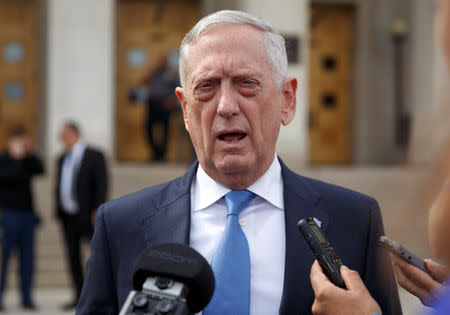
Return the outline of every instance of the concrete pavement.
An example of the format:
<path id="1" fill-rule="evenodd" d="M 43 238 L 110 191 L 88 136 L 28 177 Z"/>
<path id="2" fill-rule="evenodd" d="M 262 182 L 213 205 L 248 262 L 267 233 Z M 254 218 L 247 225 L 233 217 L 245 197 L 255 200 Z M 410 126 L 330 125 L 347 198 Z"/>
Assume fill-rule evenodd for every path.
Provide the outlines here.
<path id="1" fill-rule="evenodd" d="M 71 293 L 69 289 L 57 289 L 41 288 L 35 290 L 34 294 L 36 303 L 40 309 L 36 312 L 26 312 L 20 308 L 20 299 L 17 293 L 17 290 L 11 290 L 6 294 L 4 303 L 6 308 L 3 314 L 16 315 L 74 315 L 76 311 L 66 312 L 60 311 L 60 306 L 69 301 L 71 296 Z M 422 306 L 419 300 L 402 289 L 400 289 L 400 297 L 404 315 L 418 315 L 427 308 Z"/>
<path id="2" fill-rule="evenodd" d="M 75 315 L 75 310 L 68 312 L 63 312 L 60 308 L 62 305 L 68 303 L 72 297 L 71 290 L 67 289 L 57 288 L 56 289 L 44 288 L 35 289 L 33 294 L 35 302 L 38 307 L 38 311 L 24 311 L 21 307 L 20 295 L 16 289 L 11 288 L 6 293 L 4 297 L 4 305 L 5 309 L 1 314 L 16 315 L 25 315 L 29 314 L 38 315 Z"/>

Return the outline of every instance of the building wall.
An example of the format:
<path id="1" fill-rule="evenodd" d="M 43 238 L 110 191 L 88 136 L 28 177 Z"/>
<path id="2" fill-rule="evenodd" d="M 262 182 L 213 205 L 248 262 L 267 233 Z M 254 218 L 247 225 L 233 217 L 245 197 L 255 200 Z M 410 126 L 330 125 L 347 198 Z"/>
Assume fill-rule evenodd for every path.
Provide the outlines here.
<path id="1" fill-rule="evenodd" d="M 434 148 L 433 145 L 439 145 L 443 137 L 448 136 L 450 131 L 448 121 L 450 106 L 449 107 L 450 94 L 448 87 L 450 83 L 446 65 L 436 36 L 430 36 L 434 31 L 434 20 L 437 7 L 437 2 L 429 1 L 414 0 L 414 6 L 411 29 L 412 35 L 413 55 L 412 65 L 413 69 L 412 78 L 411 105 L 414 115 L 411 146 L 409 152 L 408 160 L 413 163 L 423 163 L 428 162 L 433 155 Z"/>
<path id="2" fill-rule="evenodd" d="M 47 0 L 47 63 L 46 67 L 47 77 L 47 151 L 50 156 L 54 156 L 61 148 L 58 144 L 57 135 L 61 122 L 67 119 L 74 119 L 80 123 L 82 130 L 89 142 L 96 145 L 105 150 L 110 156 L 113 151 L 114 135 L 114 43 L 115 33 L 114 0 L 95 1 L 89 0 Z"/>
<path id="3" fill-rule="evenodd" d="M 115 137 L 114 128 L 115 98 L 114 89 L 115 85 L 114 76 L 115 1 L 111 0 L 98 1 L 84 0 L 73 1 L 67 0 L 47 0 L 48 19 L 47 32 L 47 106 L 46 133 L 48 154 L 53 157 L 61 148 L 57 141 L 57 133 L 62 121 L 69 118 L 79 121 L 89 142 L 102 148 L 113 158 Z M 305 118 L 305 100 L 307 96 L 307 83 L 305 79 L 307 19 L 307 1 L 286 1 L 284 6 L 269 0 L 259 1 L 225 1 L 212 1 L 204 0 L 202 4 L 203 13 L 206 14 L 219 9 L 241 9 L 261 16 L 271 22 L 277 29 L 286 34 L 300 36 L 302 49 L 301 64 L 289 66 L 289 73 L 299 78 L 299 102 L 296 118 L 288 127 L 282 128 L 278 150 L 286 160 L 304 161 L 306 149 Z"/>
<path id="4" fill-rule="evenodd" d="M 297 112 L 295 119 L 290 125 L 281 129 L 277 150 L 288 163 L 305 164 L 308 157 L 307 101 L 308 97 L 308 9 L 311 2 L 352 3 L 356 8 L 354 67 L 355 65 L 353 96 L 352 150 L 353 162 L 359 164 L 391 163 L 403 160 L 404 153 L 394 145 L 394 125 L 393 44 L 389 31 L 392 18 L 399 16 L 404 17 L 411 27 L 405 43 L 404 88 L 408 109 L 413 116 L 413 143 L 417 145 L 411 152 L 412 160 L 421 155 L 421 143 L 426 143 L 426 138 L 419 126 L 425 107 L 436 98 L 433 86 L 434 60 L 423 61 L 434 54 L 430 48 L 434 6 L 431 1 L 411 0 L 392 1 L 388 0 L 371 1 L 359 0 L 285 0 L 281 1 L 263 0 L 201 0 L 202 14 L 206 14 L 222 9 L 239 9 L 261 16 L 273 24 L 275 28 L 284 34 L 298 37 L 300 41 L 300 62 L 289 66 L 289 75 L 297 77 L 299 81 Z M 57 140 L 58 129 L 64 119 L 71 118 L 80 122 L 89 142 L 104 149 L 110 157 L 114 158 L 115 131 L 114 127 L 115 115 L 115 0 L 44 0 L 47 22 L 45 33 L 46 51 L 45 71 L 46 75 L 46 116 L 40 120 L 45 123 L 45 129 L 47 154 L 52 157 L 61 149 Z"/>
<path id="5" fill-rule="evenodd" d="M 430 120 L 427 107 L 434 103 L 433 78 L 435 58 L 433 58 L 435 47 L 433 36 L 433 24 L 435 5 L 434 1 L 408 0 L 399 0 L 395 1 L 385 0 L 372 1 L 360 0 L 310 0 L 317 3 L 350 4 L 355 6 L 355 18 L 354 75 L 352 117 L 352 155 L 354 164 L 387 164 L 403 162 L 408 153 L 411 161 L 424 160 L 426 153 L 422 148 L 426 147 L 429 136 L 429 124 L 422 124 L 425 119 Z M 414 149 L 407 151 L 396 145 L 395 140 L 394 107 L 395 109 L 394 45 L 390 29 L 394 18 L 403 18 L 408 25 L 408 33 L 404 40 L 403 47 L 403 95 L 406 111 L 413 117 L 411 127 L 412 135 L 411 142 Z"/>
<path id="6" fill-rule="evenodd" d="M 308 60 L 307 51 L 308 44 L 309 0 L 290 0 L 276 1 L 266 0 L 262 1 L 258 0 L 241 0 L 237 9 L 254 14 L 263 18 L 270 22 L 278 31 L 285 35 L 298 37 L 299 41 L 300 62 L 297 64 L 290 64 L 288 68 L 288 76 L 295 76 L 298 80 L 297 103 L 297 111 L 294 120 L 287 126 L 281 128 L 279 139 L 277 145 L 277 152 L 288 164 L 293 165 L 304 164 L 307 160 L 307 116 L 308 110 L 307 106 L 308 94 L 307 70 Z"/>

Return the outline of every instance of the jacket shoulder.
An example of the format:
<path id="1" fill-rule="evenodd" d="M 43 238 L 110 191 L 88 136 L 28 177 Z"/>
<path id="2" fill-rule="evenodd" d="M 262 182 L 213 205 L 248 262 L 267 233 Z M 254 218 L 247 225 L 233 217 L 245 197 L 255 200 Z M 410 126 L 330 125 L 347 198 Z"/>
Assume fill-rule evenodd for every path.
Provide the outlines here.
<path id="1" fill-rule="evenodd" d="M 372 211 L 379 211 L 379 207 L 377 201 L 372 197 L 354 190 L 297 174 L 284 167 L 284 178 L 287 182 L 285 187 L 293 193 L 299 194 L 302 197 L 310 200 L 320 208 L 327 212 L 330 215 L 336 215 L 349 218 L 354 215 L 358 216 L 369 217 Z"/>
<path id="2" fill-rule="evenodd" d="M 315 203 L 323 199 L 330 199 L 336 201 L 341 201 L 343 200 L 348 201 L 365 202 L 363 203 L 372 202 L 376 202 L 374 198 L 359 192 L 340 186 L 330 183 L 300 175 L 292 171 L 285 165 L 280 158 L 280 162 L 282 169 L 282 173 L 286 188 L 292 191 L 302 191 L 298 193 L 304 196 L 303 197 L 309 199 Z"/>
<path id="3" fill-rule="evenodd" d="M 151 212 L 156 211 L 169 205 L 190 192 L 191 173 L 189 172 L 183 176 L 167 182 L 154 186 L 145 188 L 141 190 L 110 201 L 102 205 L 103 212 L 105 216 L 110 218 L 119 222 L 123 220 L 127 221 L 131 219 L 138 220 L 146 216 L 151 215 Z"/>
<path id="4" fill-rule="evenodd" d="M 323 197 L 338 200 L 342 199 L 347 201 L 352 200 L 350 201 L 371 202 L 376 202 L 376 200 L 372 197 L 363 193 L 347 188 L 334 184 L 315 179 L 297 175 L 309 185 L 319 192 L 320 192 Z"/>
<path id="5" fill-rule="evenodd" d="M 92 155 L 90 156 L 102 157 L 104 156 L 103 152 L 99 149 L 89 146 L 87 146 L 85 152 L 85 154 Z"/>

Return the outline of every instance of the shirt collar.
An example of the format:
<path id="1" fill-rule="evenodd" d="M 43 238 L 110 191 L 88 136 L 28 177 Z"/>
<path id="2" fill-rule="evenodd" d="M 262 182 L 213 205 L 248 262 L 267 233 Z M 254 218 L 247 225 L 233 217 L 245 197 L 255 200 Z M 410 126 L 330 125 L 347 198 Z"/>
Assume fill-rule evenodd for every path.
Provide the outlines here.
<path id="1" fill-rule="evenodd" d="M 193 183 L 194 193 L 192 207 L 193 211 L 201 210 L 206 208 L 213 204 L 221 198 L 226 194 L 232 190 L 218 183 L 211 178 L 204 170 L 200 163 L 197 170 L 196 176 Z"/>
<path id="2" fill-rule="evenodd" d="M 270 203 L 277 208 L 284 209 L 284 205 L 283 184 L 281 172 L 281 166 L 277 157 L 275 156 L 274 160 L 268 170 L 254 183 L 246 189 L 261 197 Z"/>
<path id="3" fill-rule="evenodd" d="M 281 174 L 281 167 L 277 157 L 275 156 L 274 160 L 269 168 L 257 181 L 247 188 L 251 192 L 264 199 L 276 207 L 284 210 L 283 184 Z M 200 164 L 199 164 L 196 175 L 193 182 L 193 194 L 192 207 L 193 211 L 197 211 L 202 210 L 210 206 L 216 202 L 229 192 L 232 190 L 213 180 L 204 170 Z"/>
<path id="4" fill-rule="evenodd" d="M 72 149 L 70 153 L 73 157 L 82 156 L 86 148 L 86 145 L 83 140 L 79 139 Z"/>

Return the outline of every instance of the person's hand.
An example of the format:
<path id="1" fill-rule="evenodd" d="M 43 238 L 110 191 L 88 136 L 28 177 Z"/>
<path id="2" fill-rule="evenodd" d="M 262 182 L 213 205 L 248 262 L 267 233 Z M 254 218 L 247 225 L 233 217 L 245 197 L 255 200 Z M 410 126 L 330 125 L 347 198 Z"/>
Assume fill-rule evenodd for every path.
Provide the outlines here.
<path id="1" fill-rule="evenodd" d="M 315 315 L 326 315 L 330 314 L 335 315 L 358 315 L 381 314 L 381 310 L 377 302 L 373 299 L 359 276 L 358 272 L 351 270 L 344 266 L 341 267 L 341 275 L 345 283 L 348 290 L 343 289 L 336 286 L 327 278 L 317 260 L 312 265 L 310 276 L 311 282 L 315 295 L 315 300 L 312 307 L 312 313 Z"/>
<path id="2" fill-rule="evenodd" d="M 25 149 L 27 155 L 30 155 L 34 153 L 35 151 L 34 143 L 33 142 L 30 136 L 29 137 L 28 135 L 24 137 L 23 141 Z"/>
<path id="3" fill-rule="evenodd" d="M 394 268 L 399 284 L 409 292 L 414 295 L 417 296 L 424 305 L 429 306 L 429 302 L 431 294 L 436 291 L 441 289 L 443 285 L 418 268 L 406 262 L 396 255 L 391 254 L 392 260 L 394 264 Z M 448 267 L 439 264 L 428 258 L 425 262 L 425 266 L 435 279 L 442 281 L 446 279 L 449 275 Z"/>

